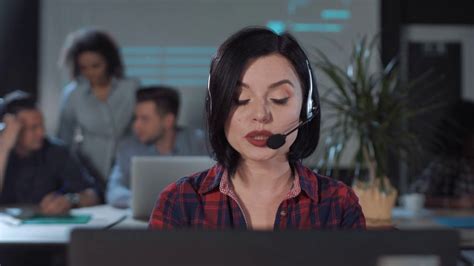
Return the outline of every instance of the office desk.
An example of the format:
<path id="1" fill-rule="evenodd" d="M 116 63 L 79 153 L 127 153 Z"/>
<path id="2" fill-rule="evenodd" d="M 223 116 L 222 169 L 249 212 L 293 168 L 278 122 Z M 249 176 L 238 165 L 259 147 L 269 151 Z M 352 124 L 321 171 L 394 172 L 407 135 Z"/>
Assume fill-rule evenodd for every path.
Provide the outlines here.
<path id="1" fill-rule="evenodd" d="M 458 210 L 438 209 L 432 210 L 424 209 L 416 213 L 400 208 L 394 208 L 392 213 L 393 217 L 393 221 L 396 228 L 402 230 L 431 229 L 445 229 L 450 227 L 445 225 L 439 224 L 435 219 L 439 217 L 474 217 L 474 210 Z M 133 219 L 129 210 L 129 213 L 125 219 L 112 227 L 112 229 L 135 228 L 147 228 L 149 222 L 140 220 Z M 460 246 L 464 248 L 474 248 L 474 228 L 470 229 L 463 229 L 455 228 L 460 234 L 461 241 Z"/>
<path id="2" fill-rule="evenodd" d="M 0 244 L 12 243 L 21 244 L 66 244 L 69 240 L 69 235 L 71 230 L 78 227 L 99 228 L 106 228 L 113 225 L 122 219 L 127 215 L 127 210 L 116 209 L 106 205 L 97 206 L 77 209 L 71 211 L 72 214 L 88 214 L 92 215 L 91 220 L 86 224 L 31 224 L 13 225 L 2 223 L 0 223 Z"/>
<path id="3" fill-rule="evenodd" d="M 129 211 L 127 210 L 116 209 L 106 205 L 96 206 L 71 210 L 71 214 L 87 214 L 91 215 L 91 220 L 86 224 L 33 224 L 13 225 L 0 223 L 0 265 L 66 265 L 66 252 L 70 237 L 70 232 L 75 228 L 108 228 L 125 219 Z"/>
<path id="4" fill-rule="evenodd" d="M 402 208 L 394 208 L 392 215 L 394 226 L 400 230 L 433 229 L 445 229 L 447 228 L 456 229 L 460 234 L 461 241 L 460 246 L 464 248 L 474 248 L 474 228 L 455 228 L 445 225 L 439 223 L 436 219 L 446 217 L 452 218 L 455 217 L 474 217 L 474 210 L 437 209 L 423 209 L 418 212 L 409 211 Z"/>
<path id="5" fill-rule="evenodd" d="M 75 214 L 92 214 L 92 219 L 87 224 L 71 225 L 73 224 L 61 225 L 27 225 L 13 226 L 0 223 L 0 265 L 66 265 L 66 256 L 67 246 L 69 242 L 69 234 L 72 229 L 80 227 L 109 229 L 136 228 L 142 229 L 147 227 L 147 221 L 133 219 L 129 209 L 117 209 L 107 205 L 98 206 L 76 209 L 71 212 Z M 393 219 L 396 227 L 401 230 L 420 229 L 447 228 L 447 226 L 438 224 L 433 218 L 443 216 L 457 217 L 461 216 L 474 216 L 474 211 L 444 210 L 423 210 L 416 214 L 400 208 L 395 208 L 393 212 Z M 474 247 L 474 229 L 458 229 L 461 233 L 461 247 Z"/>
<path id="6" fill-rule="evenodd" d="M 92 214 L 92 219 L 86 224 L 82 224 L 76 225 L 72 224 L 58 225 L 25 225 L 13 226 L 0 223 L 0 244 L 5 243 L 10 243 L 65 244 L 69 242 L 69 234 L 72 229 L 79 227 L 104 228 L 120 229 L 121 228 L 146 228 L 148 224 L 147 221 L 133 219 L 129 209 L 119 209 L 106 205 L 98 205 L 100 206 L 89 207 L 71 210 L 73 214 Z M 410 212 L 401 208 L 394 208 L 393 213 L 393 220 L 396 227 L 401 230 L 420 229 L 447 228 L 447 226 L 439 224 L 435 221 L 435 217 L 463 217 L 474 216 L 474 210 L 450 210 L 442 209 L 430 210 L 424 209 L 417 213 Z M 458 229 L 469 243 L 474 243 L 474 229 Z"/>
<path id="7" fill-rule="evenodd" d="M 139 220 L 132 218 L 131 211 L 130 211 L 126 218 L 121 221 L 112 227 L 111 229 L 144 229 L 148 228 L 148 221 L 143 220 Z"/>

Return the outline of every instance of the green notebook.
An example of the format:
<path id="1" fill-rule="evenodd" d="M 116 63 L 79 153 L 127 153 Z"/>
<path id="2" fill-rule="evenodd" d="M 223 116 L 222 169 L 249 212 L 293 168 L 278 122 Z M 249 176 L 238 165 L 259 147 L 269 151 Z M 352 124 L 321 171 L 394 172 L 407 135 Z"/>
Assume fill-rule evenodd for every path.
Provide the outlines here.
<path id="1" fill-rule="evenodd" d="M 57 216 L 36 216 L 22 220 L 22 224 L 85 224 L 89 222 L 91 218 L 91 215 L 83 214 L 79 215 L 75 215 Z"/>

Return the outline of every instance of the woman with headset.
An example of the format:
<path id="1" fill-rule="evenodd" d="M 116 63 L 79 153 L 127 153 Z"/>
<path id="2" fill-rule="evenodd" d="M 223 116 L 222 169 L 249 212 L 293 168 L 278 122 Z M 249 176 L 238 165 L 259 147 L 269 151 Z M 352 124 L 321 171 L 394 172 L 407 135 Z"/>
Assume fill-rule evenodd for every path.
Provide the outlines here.
<path id="1" fill-rule="evenodd" d="M 209 138 L 218 164 L 207 170 L 181 179 L 164 189 L 153 211 L 149 224 L 152 229 L 189 228 L 223 229 L 232 228 L 259 230 L 304 229 L 365 229 L 365 220 L 354 192 L 342 183 L 317 174 L 302 165 L 301 160 L 313 153 L 318 144 L 320 128 L 319 98 L 313 74 L 307 57 L 297 41 L 288 33 L 280 35 L 263 28 L 246 28 L 229 37 L 220 47 L 211 64 L 206 105 Z"/>

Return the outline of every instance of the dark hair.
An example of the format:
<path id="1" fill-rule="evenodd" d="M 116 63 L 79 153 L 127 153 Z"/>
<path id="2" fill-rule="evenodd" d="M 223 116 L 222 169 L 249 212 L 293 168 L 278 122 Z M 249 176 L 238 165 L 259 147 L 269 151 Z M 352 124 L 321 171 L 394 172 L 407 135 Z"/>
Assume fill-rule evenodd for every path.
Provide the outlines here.
<path id="1" fill-rule="evenodd" d="M 123 66 L 118 47 L 112 37 L 105 32 L 95 29 L 80 29 L 80 30 L 70 33 L 66 39 L 63 49 L 61 59 L 61 63 L 69 68 L 71 76 L 74 78 L 80 77 L 80 71 L 77 60 L 80 54 L 84 52 L 94 52 L 98 53 L 104 57 L 107 64 L 107 75 L 122 78 L 123 76 Z"/>
<path id="2" fill-rule="evenodd" d="M 306 105 L 308 98 L 310 79 L 312 77 L 313 91 L 311 96 L 313 100 L 313 106 L 316 110 L 312 121 L 300 128 L 296 140 L 292 145 L 287 156 L 293 171 L 295 162 L 311 155 L 318 145 L 320 130 L 319 98 L 314 75 L 309 76 L 309 71 L 312 71 L 306 54 L 292 35 L 285 33 L 279 35 L 265 28 L 252 27 L 242 29 L 227 39 L 219 48 L 211 63 L 209 82 L 209 90 L 206 102 L 207 123 L 209 134 L 209 140 L 218 162 L 227 168 L 230 174 L 234 174 L 241 156 L 228 142 L 225 136 L 224 127 L 234 103 L 233 99 L 236 95 L 239 82 L 245 67 L 249 60 L 272 54 L 278 54 L 283 56 L 291 63 L 299 78 L 303 92 L 303 103 L 300 118 L 306 120 Z"/>
<path id="3" fill-rule="evenodd" d="M 36 103 L 34 99 L 30 94 L 20 90 L 16 90 L 9 93 L 4 96 L 0 103 L 0 117 L 3 118 L 5 114 L 17 114 L 22 111 L 27 110 L 36 110 L 37 108 Z"/>
<path id="4" fill-rule="evenodd" d="M 136 102 L 139 103 L 147 101 L 152 101 L 161 115 L 171 113 L 177 117 L 180 105 L 180 98 L 178 92 L 174 89 L 170 87 L 164 86 L 150 86 L 141 88 L 136 92 Z"/>

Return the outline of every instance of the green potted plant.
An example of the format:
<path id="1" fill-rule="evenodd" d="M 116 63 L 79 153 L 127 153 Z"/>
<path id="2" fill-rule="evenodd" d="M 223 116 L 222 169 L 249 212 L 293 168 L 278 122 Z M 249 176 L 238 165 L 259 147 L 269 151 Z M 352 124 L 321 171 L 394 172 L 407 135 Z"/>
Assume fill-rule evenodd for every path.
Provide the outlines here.
<path id="1" fill-rule="evenodd" d="M 362 167 L 367 170 L 368 174 L 365 179 L 358 179 L 354 181 L 353 187 L 358 196 L 369 226 L 386 225 L 391 224 L 391 211 L 396 202 L 397 191 L 390 183 L 387 174 L 389 153 L 396 156 L 401 160 L 405 159 L 403 155 L 417 152 L 420 148 L 417 135 L 406 128 L 407 123 L 416 116 L 437 107 L 433 100 L 424 101 L 424 104 L 414 103 L 414 93 L 421 87 L 425 87 L 427 80 L 430 76 L 429 72 L 410 82 L 401 82 L 398 61 L 394 59 L 383 68 L 377 67 L 378 43 L 378 38 L 374 38 L 370 41 L 365 37 L 355 42 L 351 52 L 348 65 L 343 69 L 333 62 L 320 50 L 316 50 L 314 64 L 317 70 L 325 75 L 330 83 L 326 92 L 322 94 L 321 100 L 326 119 L 333 121 L 330 125 L 326 125 L 330 138 L 325 144 L 326 155 L 326 167 L 337 168 L 342 154 L 347 148 L 351 139 L 355 139 L 356 151 L 352 161 L 354 168 Z"/>

